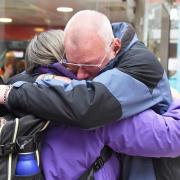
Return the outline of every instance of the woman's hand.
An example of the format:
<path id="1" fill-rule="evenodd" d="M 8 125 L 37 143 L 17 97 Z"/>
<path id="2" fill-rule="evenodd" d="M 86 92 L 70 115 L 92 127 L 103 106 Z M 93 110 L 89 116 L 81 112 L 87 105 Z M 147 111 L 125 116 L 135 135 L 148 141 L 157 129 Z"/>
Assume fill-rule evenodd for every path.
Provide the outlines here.
<path id="1" fill-rule="evenodd" d="M 50 74 L 42 74 L 36 79 L 39 80 L 43 80 L 54 79 L 63 81 L 67 83 L 70 83 L 71 81 L 72 80 L 68 78 L 63 76 L 58 76 Z"/>
<path id="2" fill-rule="evenodd" d="M 12 86 L 8 85 L 0 85 L 0 104 L 6 104 L 8 97 L 9 93 L 11 90 Z"/>

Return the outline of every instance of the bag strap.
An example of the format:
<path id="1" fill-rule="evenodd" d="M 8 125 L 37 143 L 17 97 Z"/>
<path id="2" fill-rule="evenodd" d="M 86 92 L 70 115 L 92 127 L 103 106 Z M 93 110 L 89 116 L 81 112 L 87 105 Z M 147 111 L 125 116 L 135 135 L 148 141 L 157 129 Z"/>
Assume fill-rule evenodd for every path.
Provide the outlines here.
<path id="1" fill-rule="evenodd" d="M 31 151 L 35 151 L 38 147 L 38 145 L 40 141 L 41 135 L 42 137 L 42 132 L 39 131 L 39 132 L 33 135 L 27 136 L 18 137 L 14 143 L 12 142 L 8 143 L 4 145 L 0 145 L 0 157 L 5 156 L 11 153 L 25 152 Z"/>
<path id="2" fill-rule="evenodd" d="M 16 152 L 17 149 L 16 146 L 17 148 L 16 143 L 12 143 L 14 142 L 8 144 L 2 145 L 0 145 L 0 157 L 5 156 L 11 153 Z"/>
<path id="3" fill-rule="evenodd" d="M 103 167 L 106 162 L 110 159 L 113 153 L 113 151 L 110 147 L 106 146 L 105 145 L 101 151 L 100 155 L 90 167 L 90 168 L 85 171 L 80 177 L 80 178 L 77 179 L 80 180 L 94 180 L 94 176 L 93 176 L 95 172 L 96 172 L 101 168 Z"/>

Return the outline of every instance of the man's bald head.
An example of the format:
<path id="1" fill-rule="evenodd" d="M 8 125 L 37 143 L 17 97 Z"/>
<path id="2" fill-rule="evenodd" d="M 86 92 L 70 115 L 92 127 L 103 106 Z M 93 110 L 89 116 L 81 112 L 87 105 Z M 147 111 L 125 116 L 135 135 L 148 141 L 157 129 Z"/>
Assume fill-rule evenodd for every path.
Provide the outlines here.
<path id="1" fill-rule="evenodd" d="M 109 44 L 112 40 L 114 38 L 110 22 L 108 18 L 103 14 L 96 11 L 90 10 L 82 10 L 84 11 L 80 11 L 77 13 L 70 19 L 65 28 L 65 47 L 66 45 L 66 44 L 70 44 L 78 48 L 83 45 L 82 44 L 82 43 L 91 42 L 88 40 L 92 40 L 96 38 L 97 36 L 101 38 L 105 43 Z"/>

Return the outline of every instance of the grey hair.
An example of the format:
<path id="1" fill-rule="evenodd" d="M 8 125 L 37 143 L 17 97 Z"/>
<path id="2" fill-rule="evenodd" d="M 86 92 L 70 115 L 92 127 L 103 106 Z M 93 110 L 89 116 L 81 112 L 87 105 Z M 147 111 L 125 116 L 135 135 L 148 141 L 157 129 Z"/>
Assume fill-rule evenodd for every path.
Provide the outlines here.
<path id="1" fill-rule="evenodd" d="M 50 30 L 40 33 L 39 35 L 35 35 L 33 39 L 30 42 L 26 50 L 25 58 L 27 62 L 27 68 L 29 68 L 31 69 L 37 66 L 38 65 L 47 65 L 56 62 L 63 57 L 64 53 L 64 32 L 61 30 Z"/>
<path id="2" fill-rule="evenodd" d="M 92 10 L 82 10 L 84 11 L 80 11 L 77 13 L 70 19 L 65 28 L 65 34 L 66 36 L 66 32 L 70 30 L 72 28 L 73 24 L 76 24 L 76 28 L 77 26 L 80 28 L 88 27 L 94 31 L 98 33 L 98 34 L 102 39 L 108 46 L 110 44 L 114 37 L 111 24 L 109 20 L 106 15 L 103 14 L 99 12 Z M 78 24 L 74 22 L 78 20 L 77 19 L 82 23 L 86 23 L 87 24 L 83 26 L 85 27 L 82 27 L 82 24 L 79 23 L 79 27 Z M 83 19 L 85 21 L 80 20 L 79 18 Z"/>

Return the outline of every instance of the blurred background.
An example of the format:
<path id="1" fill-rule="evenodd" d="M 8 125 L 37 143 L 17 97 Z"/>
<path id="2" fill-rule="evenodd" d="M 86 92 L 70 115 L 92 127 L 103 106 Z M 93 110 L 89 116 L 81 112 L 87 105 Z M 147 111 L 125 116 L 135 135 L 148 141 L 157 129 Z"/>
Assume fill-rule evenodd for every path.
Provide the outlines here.
<path id="1" fill-rule="evenodd" d="M 64 29 L 66 24 L 73 14 L 80 10 L 90 9 L 99 11 L 107 15 L 111 22 L 116 22 L 123 21 L 131 23 L 135 28 L 140 40 L 144 42 L 156 55 L 166 71 L 168 75 L 171 86 L 180 92 L 180 0 L 0 0 L 0 76 L 6 81 L 11 76 L 24 70 L 25 63 L 24 54 L 29 41 L 34 35 L 49 29 Z"/>

